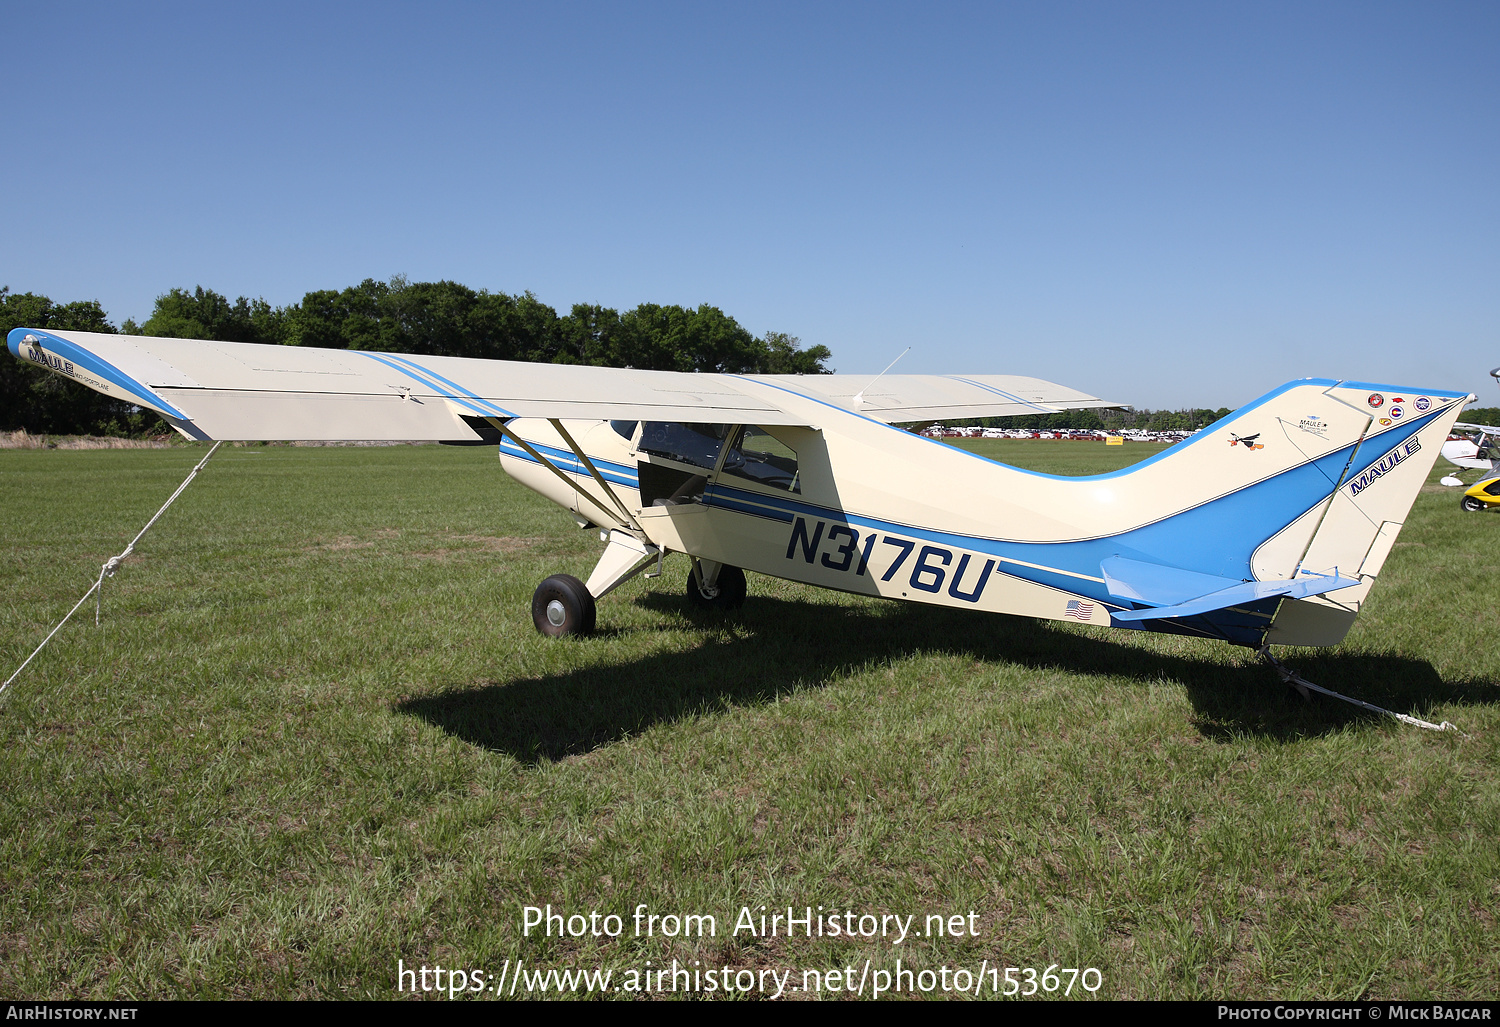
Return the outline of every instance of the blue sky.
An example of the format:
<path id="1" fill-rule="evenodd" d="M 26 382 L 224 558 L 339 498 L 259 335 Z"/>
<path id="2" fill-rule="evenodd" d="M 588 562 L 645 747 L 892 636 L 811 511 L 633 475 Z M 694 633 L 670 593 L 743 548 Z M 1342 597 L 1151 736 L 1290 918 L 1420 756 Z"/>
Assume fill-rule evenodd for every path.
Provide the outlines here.
<path id="1" fill-rule="evenodd" d="M 1289 378 L 1324 376 L 1476 391 L 1485 406 L 1500 402 L 1488 369 L 1500 363 L 1500 5 L 1452 3 L 598 4 L 23 4 L 6 0 L 4 226 L 0 284 L 65 300 L 98 298 L 116 321 L 145 318 L 159 292 L 197 285 L 289 304 L 308 291 L 398 274 L 514 293 L 528 289 L 563 312 L 574 302 L 716 304 L 756 334 L 778 329 L 830 347 L 840 371 L 877 371 L 908 345 L 900 371 L 1033 373 L 1141 407 L 1238 406 Z"/>

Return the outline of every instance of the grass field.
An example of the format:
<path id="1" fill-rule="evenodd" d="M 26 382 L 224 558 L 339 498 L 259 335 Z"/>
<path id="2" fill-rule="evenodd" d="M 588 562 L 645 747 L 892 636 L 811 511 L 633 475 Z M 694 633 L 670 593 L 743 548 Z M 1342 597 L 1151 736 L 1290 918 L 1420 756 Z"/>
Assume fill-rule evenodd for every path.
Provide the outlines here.
<path id="1" fill-rule="evenodd" d="M 870 969 L 1097 968 L 1100 998 L 1492 998 L 1500 993 L 1500 788 L 1497 784 L 1500 517 L 1460 514 L 1455 492 L 1427 487 L 1361 619 L 1343 647 L 1283 654 L 1313 682 L 1428 719 L 1454 721 L 1468 737 L 1417 731 L 1324 698 L 1305 704 L 1245 650 L 1188 639 L 973 614 L 831 594 L 754 575 L 740 617 L 695 618 L 682 597 L 686 560 L 668 560 L 662 579 L 633 581 L 600 603 L 598 636 L 553 642 L 529 624 L 530 592 L 550 572 L 588 577 L 598 538 L 500 473 L 491 449 L 225 447 L 104 591 L 102 627 L 80 614 L 0 700 L 0 995 L 18 998 L 396 997 L 398 963 L 501 973 L 503 968 L 610 969 L 617 987 L 647 965 L 778 972 Z M 186 474 L 201 449 L 0 452 L 0 674 L 7 677 Z M 771 938 L 731 931 L 742 907 L 907 915 L 962 915 L 959 937 Z M 1109 469 L 1158 450 L 1084 443 L 964 442 L 993 458 L 1067 474 Z M 620 938 L 522 936 L 523 906 L 622 917 Z M 651 914 L 713 914 L 715 937 L 634 937 L 632 914 L 643 903 Z"/>

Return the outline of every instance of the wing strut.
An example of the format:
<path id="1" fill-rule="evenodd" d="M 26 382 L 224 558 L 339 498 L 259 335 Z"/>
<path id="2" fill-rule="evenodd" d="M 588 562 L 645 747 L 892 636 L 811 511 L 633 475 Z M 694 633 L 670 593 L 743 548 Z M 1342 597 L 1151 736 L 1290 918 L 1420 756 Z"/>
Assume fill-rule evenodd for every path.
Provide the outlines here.
<path id="1" fill-rule="evenodd" d="M 564 440 L 577 458 L 627 520 L 638 531 L 642 531 L 641 527 L 621 500 L 565 428 L 560 420 L 553 418 L 548 421 Z"/>
<path id="2" fill-rule="evenodd" d="M 508 428 L 504 421 L 494 417 L 490 417 L 486 419 L 505 436 L 514 442 L 533 459 L 546 468 L 573 489 L 582 497 L 602 510 L 606 510 L 612 504 L 624 509 L 612 491 L 606 490 L 615 503 L 611 504 L 601 500 L 586 490 L 576 481 L 567 475 L 550 460 L 538 452 L 524 439 Z M 585 464 L 597 479 L 598 474 L 591 464 Z M 639 531 L 639 525 L 627 512 L 626 515 Z M 573 451 L 577 453 L 576 444 Z M 569 438 L 570 446 L 573 441 Z"/>

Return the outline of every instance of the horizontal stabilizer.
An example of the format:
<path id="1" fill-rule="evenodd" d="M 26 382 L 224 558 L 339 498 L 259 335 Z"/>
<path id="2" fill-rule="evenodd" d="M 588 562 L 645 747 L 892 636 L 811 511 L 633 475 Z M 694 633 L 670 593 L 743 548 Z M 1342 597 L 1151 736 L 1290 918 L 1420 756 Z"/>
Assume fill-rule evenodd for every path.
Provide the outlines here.
<path id="1" fill-rule="evenodd" d="M 1303 598 L 1359 584 L 1360 580 L 1333 574 L 1294 579 L 1263 581 L 1241 581 L 1115 556 L 1100 562 L 1110 594 L 1119 599 L 1151 604 L 1152 609 L 1109 612 L 1114 622 L 1131 622 L 1192 616 L 1273 597 Z"/>

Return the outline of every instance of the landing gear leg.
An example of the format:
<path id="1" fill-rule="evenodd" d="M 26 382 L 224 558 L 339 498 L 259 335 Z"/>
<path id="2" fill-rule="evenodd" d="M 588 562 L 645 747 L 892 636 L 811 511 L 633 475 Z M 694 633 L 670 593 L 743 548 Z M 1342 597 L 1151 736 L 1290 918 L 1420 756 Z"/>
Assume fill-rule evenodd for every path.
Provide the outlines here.
<path id="1" fill-rule="evenodd" d="M 619 529 L 608 532 L 605 537 L 608 544 L 586 585 L 594 598 L 601 598 L 655 563 L 656 574 L 647 573 L 647 578 L 661 574 L 661 562 L 665 554 L 664 550 Z"/>
<path id="2" fill-rule="evenodd" d="M 743 605 L 746 594 L 746 581 L 744 573 L 740 568 L 695 558 L 687 582 L 687 593 L 691 602 L 700 609 L 721 611 L 736 609 Z"/>

